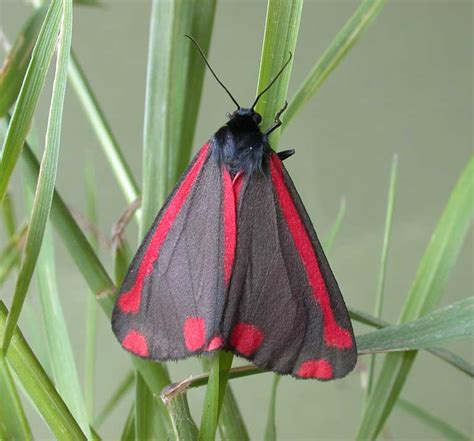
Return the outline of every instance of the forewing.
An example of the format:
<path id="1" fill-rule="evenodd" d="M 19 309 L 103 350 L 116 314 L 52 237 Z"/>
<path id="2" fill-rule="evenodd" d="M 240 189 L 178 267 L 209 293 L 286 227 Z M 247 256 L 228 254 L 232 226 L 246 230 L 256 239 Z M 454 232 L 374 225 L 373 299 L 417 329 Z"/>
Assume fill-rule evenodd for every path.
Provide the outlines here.
<path id="1" fill-rule="evenodd" d="M 214 338 L 213 346 L 217 347 L 215 338 L 219 333 L 219 326 L 225 301 L 226 289 L 226 250 L 229 246 L 229 237 L 226 238 L 224 211 L 229 202 L 225 197 L 224 185 L 229 185 L 230 179 L 217 164 L 211 155 L 209 146 L 205 145 L 196 156 L 159 214 L 138 251 L 123 282 L 113 314 L 113 330 L 124 347 L 137 355 L 158 360 L 180 359 L 209 349 L 209 344 Z M 227 226 L 232 225 L 232 219 L 227 219 Z"/>
<path id="2" fill-rule="evenodd" d="M 272 154 L 268 174 L 250 178 L 242 185 L 237 218 L 237 249 L 223 325 L 223 335 L 231 350 L 253 361 L 257 366 L 302 378 L 314 378 L 325 380 L 342 377 L 352 370 L 356 361 L 356 348 L 350 320 L 339 289 L 310 220 L 288 174 L 276 154 Z"/>

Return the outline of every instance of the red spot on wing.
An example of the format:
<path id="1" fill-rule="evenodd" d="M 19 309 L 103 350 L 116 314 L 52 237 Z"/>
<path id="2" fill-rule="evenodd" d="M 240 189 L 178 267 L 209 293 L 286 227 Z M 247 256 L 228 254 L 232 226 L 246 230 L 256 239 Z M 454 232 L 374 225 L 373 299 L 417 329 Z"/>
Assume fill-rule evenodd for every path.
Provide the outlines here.
<path id="1" fill-rule="evenodd" d="M 333 370 L 331 364 L 327 360 L 323 359 L 318 360 L 316 359 L 312 359 L 306 361 L 301 364 L 297 372 L 297 376 L 305 378 L 314 378 L 326 380 L 333 378 Z"/>
<path id="2" fill-rule="evenodd" d="M 231 345 L 240 353 L 245 356 L 249 356 L 253 354 L 261 345 L 263 341 L 264 336 L 262 331 L 257 327 L 253 325 L 245 323 L 238 323 L 233 329 L 230 340 Z"/>
<path id="3" fill-rule="evenodd" d="M 236 201 L 234 192 L 232 179 L 228 170 L 223 165 L 222 170 L 222 176 L 224 191 L 223 221 L 224 225 L 224 279 L 227 286 L 229 282 L 232 272 L 234 262 L 236 246 Z"/>
<path id="4" fill-rule="evenodd" d="M 206 351 L 212 351 L 220 348 L 224 345 L 224 341 L 222 337 L 220 336 L 214 336 L 209 343 L 206 348 Z"/>
<path id="5" fill-rule="evenodd" d="M 323 314 L 323 319 L 324 341 L 329 346 L 340 348 L 340 349 L 352 347 L 352 340 L 351 333 L 337 324 L 331 307 L 327 288 L 320 270 L 316 255 L 309 236 L 296 208 L 292 197 L 285 183 L 282 168 L 282 164 L 276 154 L 272 154 L 270 166 L 272 179 L 278 198 L 280 206 L 299 255 L 306 271 L 307 278 L 312 290 L 313 296 L 320 306 Z"/>
<path id="6" fill-rule="evenodd" d="M 186 348 L 191 352 L 193 352 L 203 347 L 205 343 L 205 320 L 201 317 L 187 317 L 184 323 L 183 331 Z"/>
<path id="7" fill-rule="evenodd" d="M 126 349 L 138 355 L 144 357 L 148 357 L 149 353 L 147 342 L 143 334 L 136 330 L 130 330 L 122 341 L 122 346 Z"/>
<path id="8" fill-rule="evenodd" d="M 118 305 L 121 311 L 125 313 L 137 313 L 139 309 L 141 301 L 141 293 L 143 286 L 145 277 L 149 275 L 153 270 L 153 266 L 158 257 L 162 246 L 168 234 L 175 219 L 185 202 L 198 175 L 201 170 L 207 156 L 209 145 L 205 144 L 201 149 L 196 160 L 185 179 L 183 180 L 160 220 L 144 254 L 143 258 L 138 269 L 134 285 L 126 292 L 121 295 L 118 300 Z"/>

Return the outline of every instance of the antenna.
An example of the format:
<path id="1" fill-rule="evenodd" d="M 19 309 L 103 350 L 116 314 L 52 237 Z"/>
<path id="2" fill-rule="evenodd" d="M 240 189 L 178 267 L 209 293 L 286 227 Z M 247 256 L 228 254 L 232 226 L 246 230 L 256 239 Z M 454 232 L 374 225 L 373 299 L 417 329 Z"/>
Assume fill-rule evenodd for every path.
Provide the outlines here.
<path id="1" fill-rule="evenodd" d="M 227 93 L 231 99 L 235 104 L 237 107 L 237 109 L 240 109 L 240 105 L 239 105 L 225 85 L 223 84 L 214 71 L 210 65 L 203 51 L 195 39 L 189 35 L 185 34 L 185 38 L 186 37 L 192 41 L 197 48 L 205 63 L 209 69 L 216 80 Z"/>
<path id="2" fill-rule="evenodd" d="M 262 90 L 257 96 L 251 108 L 253 110 L 260 98 L 267 92 L 280 76 L 288 65 L 292 58 L 292 54 L 293 53 L 289 52 L 289 57 L 285 63 L 280 70 L 267 87 Z"/>

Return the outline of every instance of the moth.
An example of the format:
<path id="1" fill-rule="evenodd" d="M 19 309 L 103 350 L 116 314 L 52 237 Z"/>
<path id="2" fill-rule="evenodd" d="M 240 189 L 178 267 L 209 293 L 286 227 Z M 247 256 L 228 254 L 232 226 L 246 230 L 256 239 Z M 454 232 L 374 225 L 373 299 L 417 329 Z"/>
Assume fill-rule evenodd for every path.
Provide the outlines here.
<path id="1" fill-rule="evenodd" d="M 280 117 L 286 106 L 276 115 L 274 123 L 264 131 L 260 129 L 261 117 L 254 109 L 259 100 L 277 80 L 289 62 L 290 58 L 266 88 L 258 94 L 251 107 L 242 109 L 211 68 L 199 46 L 195 42 L 209 69 L 237 107 L 228 120 L 197 153 L 157 216 L 136 254 L 121 287 L 113 312 L 112 329 L 123 347 L 137 356 L 160 361 L 176 360 L 220 350 L 230 351 L 249 360 L 258 367 L 304 379 L 330 380 L 343 377 L 354 368 L 357 357 L 356 344 L 349 316 L 340 290 L 306 210 L 282 161 L 294 151 L 275 153 L 271 147 L 269 137 L 282 123 Z"/>

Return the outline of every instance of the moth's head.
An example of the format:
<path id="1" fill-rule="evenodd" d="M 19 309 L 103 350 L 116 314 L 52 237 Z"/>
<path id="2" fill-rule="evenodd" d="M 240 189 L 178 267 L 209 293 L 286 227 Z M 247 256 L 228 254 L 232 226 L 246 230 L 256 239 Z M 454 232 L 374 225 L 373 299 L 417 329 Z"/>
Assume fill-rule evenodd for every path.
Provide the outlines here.
<path id="1" fill-rule="evenodd" d="M 227 126 L 235 129 L 248 130 L 259 130 L 258 126 L 261 123 L 262 119 L 261 115 L 251 108 L 239 108 L 231 114 L 227 114 L 229 121 L 227 122 Z"/>

